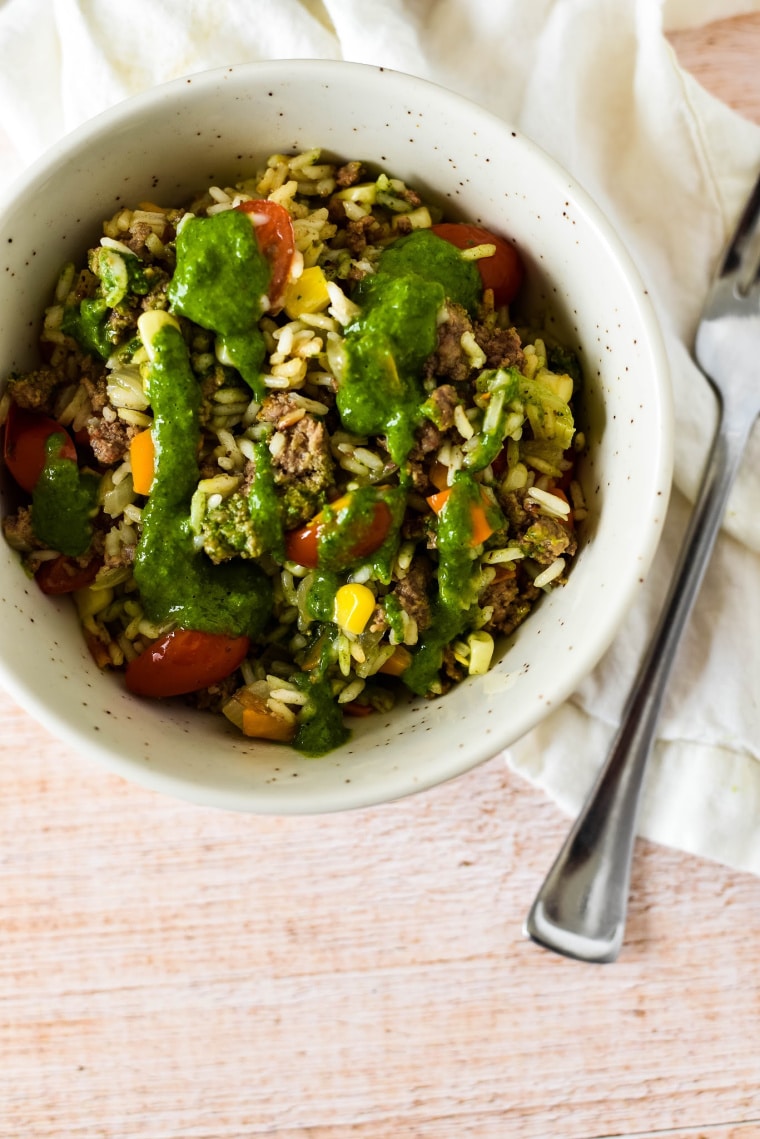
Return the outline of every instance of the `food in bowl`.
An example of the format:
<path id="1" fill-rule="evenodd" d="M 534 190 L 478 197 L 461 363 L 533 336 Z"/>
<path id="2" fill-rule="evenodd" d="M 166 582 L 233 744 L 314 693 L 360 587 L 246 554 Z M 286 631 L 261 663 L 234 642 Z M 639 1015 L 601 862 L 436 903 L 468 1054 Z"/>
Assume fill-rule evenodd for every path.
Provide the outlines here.
<path id="1" fill-rule="evenodd" d="M 347 739 L 344 717 L 390 710 L 398 686 L 419 696 L 437 696 L 465 677 L 488 671 L 497 635 L 512 633 L 545 593 L 565 583 L 576 547 L 575 525 L 586 513 L 574 461 L 585 440 L 575 429 L 572 400 L 582 377 L 574 354 L 539 328 L 515 328 L 510 312 L 522 279 L 522 262 L 511 243 L 477 225 L 449 221 L 406 182 L 356 160 L 333 163 L 315 151 L 274 156 L 254 178 L 225 189 L 215 186 L 185 207 L 141 202 L 110 217 L 84 265 L 64 265 L 42 329 L 43 365 L 10 378 L 0 406 L 6 466 L 28 499 L 3 520 L 3 532 L 45 594 L 72 594 L 90 651 L 101 667 L 123 670 L 127 689 L 141 697 L 180 697 L 222 713 L 247 736 L 288 743 L 307 755 L 321 755 Z"/>

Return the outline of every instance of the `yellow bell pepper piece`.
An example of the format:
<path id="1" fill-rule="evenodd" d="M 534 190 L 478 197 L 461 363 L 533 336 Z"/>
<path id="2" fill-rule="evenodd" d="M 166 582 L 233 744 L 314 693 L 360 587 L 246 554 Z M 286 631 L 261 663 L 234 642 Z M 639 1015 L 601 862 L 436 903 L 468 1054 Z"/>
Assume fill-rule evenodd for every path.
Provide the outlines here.
<path id="1" fill-rule="evenodd" d="M 290 319 L 298 319 L 303 313 L 310 314 L 320 312 L 327 308 L 330 302 L 325 275 L 319 265 L 304 269 L 301 276 L 287 284 L 283 297 L 283 307 L 285 312 Z"/>
<path id="2" fill-rule="evenodd" d="M 375 596 L 367 586 L 356 583 L 350 583 L 340 587 L 336 592 L 334 603 L 334 621 L 346 633 L 358 635 L 363 632 L 375 608 Z"/>

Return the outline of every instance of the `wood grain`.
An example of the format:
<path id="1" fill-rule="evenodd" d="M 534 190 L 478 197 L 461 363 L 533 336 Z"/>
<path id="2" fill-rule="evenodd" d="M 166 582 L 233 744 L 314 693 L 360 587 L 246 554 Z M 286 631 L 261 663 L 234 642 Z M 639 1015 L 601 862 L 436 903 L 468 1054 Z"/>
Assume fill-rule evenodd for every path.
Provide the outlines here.
<path id="1" fill-rule="evenodd" d="M 760 880 L 662 848 L 639 843 L 626 949 L 616 966 L 590 967 L 548 955 L 522 938 L 521 922 L 568 824 L 548 801 L 512 776 L 499 758 L 447 786 L 392 806 L 335 817 L 291 820 L 234 816 L 196 808 L 150 794 L 94 769 L 0 696 L 0 1138 L 5 1139 L 126 1139 L 229 1139 L 265 1135 L 285 1139 L 600 1139 L 604 1135 L 643 1139 L 748 1139 L 760 1136 Z M 760 57 L 760 17 L 673 37 L 680 55 L 708 86 L 760 120 L 754 62 Z"/>

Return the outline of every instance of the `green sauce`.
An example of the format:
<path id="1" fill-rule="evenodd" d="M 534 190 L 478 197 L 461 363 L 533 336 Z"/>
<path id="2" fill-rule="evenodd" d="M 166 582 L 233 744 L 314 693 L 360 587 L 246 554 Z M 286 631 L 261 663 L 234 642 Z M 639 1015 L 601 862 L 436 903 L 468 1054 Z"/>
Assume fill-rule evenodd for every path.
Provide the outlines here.
<path id="1" fill-rule="evenodd" d="M 229 359 L 259 398 L 265 394 L 260 372 L 265 353 L 265 342 L 257 324 L 262 313 L 262 297 L 266 295 L 271 275 L 269 265 L 259 248 L 250 219 L 245 214 L 235 210 L 228 210 L 210 217 L 190 218 L 181 228 L 176 240 L 177 264 L 168 292 L 172 309 L 197 324 L 217 334 Z"/>
<path id="2" fill-rule="evenodd" d="M 411 663 L 401 677 L 405 685 L 414 693 L 421 696 L 426 695 L 437 678 L 443 662 L 443 650 L 453 639 L 461 634 L 466 624 L 467 612 L 458 613 L 445 609 L 438 601 L 434 608 L 434 621 L 414 655 Z"/>
<path id="3" fill-rule="evenodd" d="M 344 724 L 341 708 L 335 702 L 329 681 L 300 672 L 291 679 L 300 689 L 308 693 L 309 703 L 303 707 L 293 744 L 294 748 L 309 757 L 319 757 L 339 746 L 350 738 L 350 733 Z"/>
<path id="4" fill-rule="evenodd" d="M 327 504 L 322 508 L 317 540 L 318 562 L 320 569 L 334 572 L 346 570 L 358 564 L 370 563 L 380 580 L 389 579 L 391 565 L 399 543 L 399 530 L 404 513 L 405 493 L 401 488 L 380 488 L 365 486 L 356 489 L 333 505 Z M 374 535 L 378 503 L 384 504 L 390 514 L 390 523 L 387 530 Z M 364 542 L 371 547 L 375 537 L 382 537 L 381 544 L 367 553 L 362 548 Z M 387 523 L 387 514 L 383 510 L 381 525 Z"/>
<path id="5" fill-rule="evenodd" d="M 59 456 L 65 438 L 60 434 L 52 434 L 46 442 L 46 463 L 34 489 L 32 509 L 32 527 L 37 538 L 51 548 L 71 557 L 78 557 L 88 549 L 93 534 L 91 517 L 96 508 L 99 480 L 96 476 L 81 473 L 75 460 Z"/>
<path id="6" fill-rule="evenodd" d="M 347 429 L 359 435 L 386 435 L 392 460 L 401 467 L 413 444 L 417 410 L 424 395 L 418 374 L 426 358 L 434 351 L 436 344 L 436 316 L 445 299 L 443 286 L 414 276 L 395 278 L 378 272 L 366 310 L 347 330 L 345 341 L 347 367 L 338 390 L 337 401 L 342 420 Z"/>
<path id="7" fill-rule="evenodd" d="M 462 305 L 471 316 L 475 314 L 483 292 L 482 279 L 476 263 L 461 256 L 461 251 L 429 230 L 421 229 L 396 240 L 384 250 L 379 261 L 378 272 L 396 277 L 412 275 L 441 285 L 447 298 Z"/>
<path id="8" fill-rule="evenodd" d="M 324 623 L 333 621 L 335 595 L 339 586 L 339 580 L 336 574 L 329 571 L 318 570 L 313 573 L 306 600 L 306 609 L 310 616 L 319 621 Z"/>
<path id="9" fill-rule="evenodd" d="M 266 443 L 261 442 L 253 444 L 255 471 L 255 477 L 249 492 L 248 502 L 251 519 L 255 531 L 261 542 L 262 552 L 269 552 L 281 563 L 284 559 L 284 544 L 280 502 L 276 490 L 272 469 L 271 454 Z"/>
<path id="10" fill-rule="evenodd" d="M 155 622 L 175 621 L 179 626 L 207 632 L 254 636 L 261 632 L 272 611 L 272 586 L 262 570 L 249 562 L 230 562 L 214 567 L 202 553 L 195 550 L 189 524 L 190 501 L 199 477 L 196 453 L 199 433 L 200 390 L 190 367 L 188 352 L 180 331 L 168 323 L 157 332 L 151 344 L 153 356 L 148 371 L 148 392 L 154 411 L 153 436 L 156 458 L 153 486 L 142 515 L 143 531 L 135 556 L 134 573 L 147 617 Z"/>
<path id="11" fill-rule="evenodd" d="M 402 608 L 396 597 L 390 592 L 384 599 L 384 607 L 386 618 L 397 643 L 403 643 L 404 633 L 404 622 L 402 616 Z"/>
<path id="12" fill-rule="evenodd" d="M 466 454 L 464 464 L 466 469 L 473 472 L 481 470 L 493 462 L 503 447 L 510 402 L 517 396 L 522 377 L 516 369 L 498 369 L 482 373 L 478 378 L 476 386 L 479 392 L 488 392 L 490 397 L 477 445 Z"/>
<path id="13" fill-rule="evenodd" d="M 347 364 L 336 399 L 344 426 L 359 435 L 386 435 L 392 460 L 401 468 L 411 448 L 420 405 L 424 397 L 419 376 L 423 363 L 437 347 L 437 316 L 447 296 L 473 312 L 483 291 L 480 275 L 474 263 L 464 260 L 457 248 L 428 231 L 417 231 L 392 243 L 381 255 L 376 274 L 362 280 L 356 296 L 364 309 L 346 331 L 345 341 Z"/>
<path id="14" fill-rule="evenodd" d="M 469 611 L 477 602 L 476 577 L 473 569 L 476 559 L 476 548 L 471 545 L 473 530 L 472 509 L 475 505 L 485 507 L 488 520 L 495 530 L 506 524 L 498 507 L 485 506 L 479 485 L 468 473 L 459 471 L 455 477 L 454 485 L 437 519 L 438 575 L 438 595 L 433 607 L 433 620 L 402 679 L 413 692 L 423 696 L 436 679 L 442 663 L 444 648 L 465 629 L 469 621 Z"/>
<path id="15" fill-rule="evenodd" d="M 80 306 L 69 306 L 64 308 L 60 331 L 74 339 L 85 352 L 105 360 L 113 353 L 114 345 L 108 336 L 107 324 L 109 311 L 106 301 L 102 298 L 82 299 Z"/>

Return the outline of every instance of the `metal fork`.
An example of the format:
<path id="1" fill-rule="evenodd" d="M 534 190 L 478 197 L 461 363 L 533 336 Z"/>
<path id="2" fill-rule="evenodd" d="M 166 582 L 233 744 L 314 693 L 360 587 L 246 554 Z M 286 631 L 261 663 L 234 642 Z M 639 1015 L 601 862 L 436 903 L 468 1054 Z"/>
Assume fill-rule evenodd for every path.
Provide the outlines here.
<path id="1" fill-rule="evenodd" d="M 719 398 L 719 421 L 671 587 L 656 629 L 626 702 L 621 724 L 599 776 L 531 908 L 524 930 L 534 941 L 561 954 L 594 963 L 614 962 L 623 943 L 632 856 L 642 786 L 666 687 L 681 636 L 696 599 L 722 520 L 726 503 L 760 407 L 760 181 L 759 177 L 709 291 L 693 346 L 697 362 Z"/>

